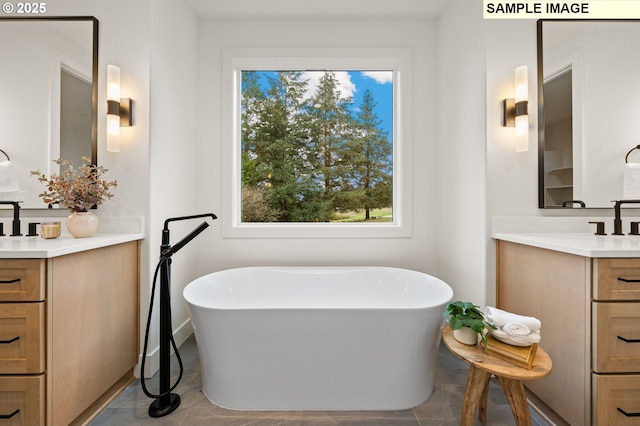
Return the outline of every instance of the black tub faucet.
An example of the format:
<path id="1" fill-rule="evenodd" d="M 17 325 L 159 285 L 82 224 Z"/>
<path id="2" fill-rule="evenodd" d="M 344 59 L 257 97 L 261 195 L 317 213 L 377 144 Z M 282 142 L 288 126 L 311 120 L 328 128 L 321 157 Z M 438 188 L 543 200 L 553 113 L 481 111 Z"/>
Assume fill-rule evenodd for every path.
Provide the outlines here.
<path id="1" fill-rule="evenodd" d="M 640 204 L 640 200 L 637 199 L 633 200 L 623 200 L 615 201 L 614 210 L 615 217 L 614 218 L 614 230 L 612 235 L 624 235 L 622 231 L 621 208 L 621 204 Z"/>
<path id="2" fill-rule="evenodd" d="M 19 236 L 23 234 L 21 234 L 20 213 L 19 215 L 20 207 L 19 202 L 15 201 L 0 201 L 0 205 L 13 205 L 13 215 L 12 228 L 12 232 L 10 236 Z"/>

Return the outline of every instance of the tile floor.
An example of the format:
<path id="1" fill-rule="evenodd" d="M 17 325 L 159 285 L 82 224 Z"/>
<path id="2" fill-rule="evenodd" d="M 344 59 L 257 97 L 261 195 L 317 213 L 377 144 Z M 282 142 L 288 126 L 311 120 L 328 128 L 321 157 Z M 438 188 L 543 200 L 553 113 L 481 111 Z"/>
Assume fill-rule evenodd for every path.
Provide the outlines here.
<path id="1" fill-rule="evenodd" d="M 444 344 L 440 344 L 434 390 L 427 401 L 413 409 L 400 411 L 334 412 L 296 411 L 283 412 L 279 411 L 236 411 L 223 409 L 209 402 L 201 392 L 200 368 L 195 339 L 192 335 L 179 349 L 185 369 L 182 380 L 174 392 L 181 396 L 181 404 L 173 413 L 161 418 L 152 418 L 146 413 L 152 400 L 145 396 L 137 379 L 123 392 L 92 422 L 91 426 L 114 425 L 124 425 L 193 426 L 200 425 L 233 426 L 307 425 L 320 426 L 343 425 L 382 426 L 447 426 L 459 425 L 462 402 L 469 366 L 447 350 Z M 509 406 L 501 389 L 492 378 L 489 395 L 487 421 L 486 425 L 515 425 Z M 533 426 L 547 426 L 548 424 L 531 410 Z M 157 375 L 147 381 L 147 387 L 152 391 L 157 391 Z M 172 358 L 172 367 L 177 368 L 177 362 Z M 477 418 L 476 425 L 481 425 Z"/>

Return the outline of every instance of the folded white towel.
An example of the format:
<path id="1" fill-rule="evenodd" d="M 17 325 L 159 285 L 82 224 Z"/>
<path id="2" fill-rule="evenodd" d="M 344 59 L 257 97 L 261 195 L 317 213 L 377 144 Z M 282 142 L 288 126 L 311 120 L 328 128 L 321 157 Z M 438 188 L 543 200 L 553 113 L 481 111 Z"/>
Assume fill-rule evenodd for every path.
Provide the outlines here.
<path id="1" fill-rule="evenodd" d="M 484 313 L 486 321 L 499 328 L 511 323 L 514 323 L 526 326 L 532 332 L 539 331 L 541 328 L 541 321 L 534 317 L 523 316 L 504 311 L 497 308 L 487 306 Z"/>
<path id="2" fill-rule="evenodd" d="M 626 163 L 625 166 L 624 178 L 623 187 L 623 199 L 627 200 L 630 199 L 640 199 L 640 163 Z"/>
<path id="3" fill-rule="evenodd" d="M 511 335 L 500 329 L 490 330 L 491 335 L 497 339 L 505 343 L 515 346 L 529 346 L 534 343 L 539 343 L 541 340 L 541 335 L 537 332 L 532 332 L 528 335 L 524 336 L 517 336 Z"/>

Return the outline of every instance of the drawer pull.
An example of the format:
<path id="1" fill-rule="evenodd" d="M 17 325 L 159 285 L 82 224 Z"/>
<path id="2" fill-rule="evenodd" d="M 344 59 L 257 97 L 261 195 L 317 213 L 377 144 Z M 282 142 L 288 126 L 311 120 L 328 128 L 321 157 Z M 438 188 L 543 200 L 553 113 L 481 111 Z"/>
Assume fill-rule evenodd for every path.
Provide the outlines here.
<path id="1" fill-rule="evenodd" d="M 640 283 L 640 279 L 629 279 L 621 277 L 616 278 L 620 281 L 631 283 Z"/>
<path id="2" fill-rule="evenodd" d="M 17 336 L 9 340 L 0 340 L 0 344 L 9 344 L 13 342 L 18 340 L 21 337 Z"/>
<path id="3" fill-rule="evenodd" d="M 628 339 L 621 336 L 617 336 L 617 338 L 627 343 L 640 343 L 640 339 Z"/>
<path id="4" fill-rule="evenodd" d="M 21 279 L 19 278 L 15 278 L 17 279 L 7 280 L 0 280 L 0 284 L 12 284 L 20 281 Z"/>
<path id="5" fill-rule="evenodd" d="M 0 415 L 0 419 L 9 419 L 18 414 L 20 410 L 18 409 L 15 410 L 15 411 L 10 414 L 6 415 Z"/>
<path id="6" fill-rule="evenodd" d="M 618 407 L 617 410 L 623 414 L 627 417 L 640 417 L 640 412 L 628 413 L 626 412 L 622 409 Z"/>

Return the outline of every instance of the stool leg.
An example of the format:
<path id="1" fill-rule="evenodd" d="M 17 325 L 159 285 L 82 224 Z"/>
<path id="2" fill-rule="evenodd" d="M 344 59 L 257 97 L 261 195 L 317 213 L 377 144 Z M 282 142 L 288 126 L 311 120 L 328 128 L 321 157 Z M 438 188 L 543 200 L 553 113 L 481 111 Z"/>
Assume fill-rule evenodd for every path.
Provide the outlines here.
<path id="1" fill-rule="evenodd" d="M 488 399 L 489 385 L 490 381 L 487 381 L 487 382 L 485 386 L 481 397 L 479 411 L 479 419 L 482 424 L 486 424 L 487 410 L 487 403 Z"/>
<path id="2" fill-rule="evenodd" d="M 517 426 L 531 426 L 531 420 L 523 384 L 521 380 L 510 379 L 498 376 L 496 378 L 503 390 L 508 400 Z"/>
<path id="3" fill-rule="evenodd" d="M 470 368 L 467 380 L 463 404 L 461 420 L 461 426 L 473 426 L 474 422 L 474 418 L 478 407 L 484 394 L 485 389 L 488 385 L 491 374 L 472 365 Z"/>

